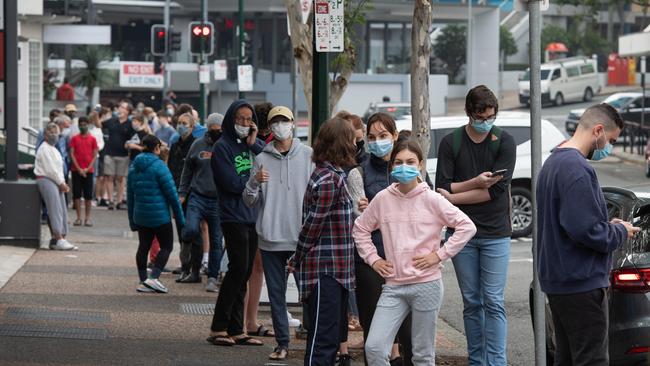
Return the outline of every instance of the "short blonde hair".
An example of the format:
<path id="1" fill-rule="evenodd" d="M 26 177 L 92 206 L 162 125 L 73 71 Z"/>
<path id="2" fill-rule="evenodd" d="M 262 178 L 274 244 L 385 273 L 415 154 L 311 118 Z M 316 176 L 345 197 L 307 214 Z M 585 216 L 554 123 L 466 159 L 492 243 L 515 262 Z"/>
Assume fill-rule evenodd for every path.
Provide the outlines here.
<path id="1" fill-rule="evenodd" d="M 188 120 L 188 124 L 193 127 L 196 123 L 196 120 L 192 113 L 188 112 L 181 115 L 177 118 L 177 121 L 180 122 L 182 118 L 183 119 L 187 119 Z"/>

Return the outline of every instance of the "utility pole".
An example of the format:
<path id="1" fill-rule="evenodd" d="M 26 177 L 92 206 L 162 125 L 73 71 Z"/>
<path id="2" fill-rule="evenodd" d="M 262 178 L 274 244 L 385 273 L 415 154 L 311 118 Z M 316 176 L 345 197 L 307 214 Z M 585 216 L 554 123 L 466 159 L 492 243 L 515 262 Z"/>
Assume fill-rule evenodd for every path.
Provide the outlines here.
<path id="1" fill-rule="evenodd" d="M 164 63 L 163 80 L 163 87 L 161 101 L 164 100 L 169 89 L 170 79 L 170 71 L 168 65 L 170 61 L 169 48 L 167 53 L 163 58 Z M 165 30 L 167 37 L 171 36 L 169 31 L 170 27 L 170 0 L 166 0 L 164 8 L 164 24 Z M 162 109 L 166 106 L 162 105 Z"/>
<path id="2" fill-rule="evenodd" d="M 200 96 L 199 115 L 203 124 L 206 119 L 207 101 L 207 92 L 205 84 L 200 82 Z M 203 24 L 207 24 L 207 0 L 201 0 L 201 19 Z M 201 52 L 199 64 L 199 73 L 201 69 L 201 66 L 205 64 L 207 58 L 205 52 L 205 42 L 201 42 Z"/>
<path id="3" fill-rule="evenodd" d="M 472 25 L 473 19 L 472 4 L 472 0 L 467 0 L 468 4 L 468 17 L 467 24 L 466 59 L 466 82 L 468 91 L 473 87 L 472 80 L 472 45 Z"/>
<path id="4" fill-rule="evenodd" d="M 4 96 L 4 118 L 6 139 L 5 154 L 5 179 L 8 181 L 18 181 L 18 134 L 19 130 L 18 111 L 18 51 L 17 2 L 10 0 L 4 0 L 4 19 L 0 20 L 4 22 L 5 71 Z"/>
<path id="5" fill-rule="evenodd" d="M 238 0 L 238 24 L 239 22 L 238 29 L 238 41 L 239 45 L 238 50 L 238 65 L 243 65 L 244 51 L 244 4 L 243 0 Z M 239 99 L 245 99 L 245 93 L 239 90 Z"/>
<path id="6" fill-rule="evenodd" d="M 537 254 L 538 238 L 538 222 L 536 193 L 539 173 L 542 165 L 541 136 L 541 17 L 540 0 L 528 0 L 529 20 L 529 33 L 530 83 L 531 158 L 532 188 L 532 197 L 533 230 L 532 235 L 533 243 L 532 247 L 533 255 L 533 296 L 534 312 L 533 317 L 534 325 L 535 355 L 535 366 L 546 366 L 545 311 L 545 305 L 544 296 L 540 287 L 537 269 L 538 258 Z"/>

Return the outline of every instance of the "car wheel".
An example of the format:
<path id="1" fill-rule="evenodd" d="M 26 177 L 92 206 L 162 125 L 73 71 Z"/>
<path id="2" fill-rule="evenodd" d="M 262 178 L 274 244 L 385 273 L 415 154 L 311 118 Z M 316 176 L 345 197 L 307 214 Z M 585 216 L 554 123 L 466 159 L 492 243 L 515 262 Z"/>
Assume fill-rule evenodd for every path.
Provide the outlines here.
<path id="1" fill-rule="evenodd" d="M 554 104 L 557 106 L 560 106 L 564 104 L 564 99 L 562 93 L 557 93 L 554 100 Z"/>
<path id="2" fill-rule="evenodd" d="M 593 96 L 593 92 L 591 88 L 586 88 L 585 92 L 584 93 L 583 100 L 586 102 L 588 102 L 592 100 Z"/>
<path id="3" fill-rule="evenodd" d="M 513 186 L 511 192 L 511 209 L 512 237 L 515 238 L 529 236 L 532 232 L 532 217 L 533 215 L 531 194 L 530 189 L 518 186 Z"/>

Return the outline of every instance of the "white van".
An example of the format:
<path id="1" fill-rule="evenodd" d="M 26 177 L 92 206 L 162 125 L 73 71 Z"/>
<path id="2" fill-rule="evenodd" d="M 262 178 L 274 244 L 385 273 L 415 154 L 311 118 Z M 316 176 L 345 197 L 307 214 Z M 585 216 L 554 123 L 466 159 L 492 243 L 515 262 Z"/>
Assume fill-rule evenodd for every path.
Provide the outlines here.
<path id="1" fill-rule="evenodd" d="M 541 80 L 542 104 L 553 103 L 558 106 L 563 104 L 567 101 L 590 101 L 594 95 L 600 93 L 601 88 L 599 82 L 597 70 L 597 60 L 585 57 L 570 57 L 572 58 L 558 59 L 541 65 Z M 530 104 L 530 72 L 529 68 L 519 81 L 519 100 L 521 104 Z"/>

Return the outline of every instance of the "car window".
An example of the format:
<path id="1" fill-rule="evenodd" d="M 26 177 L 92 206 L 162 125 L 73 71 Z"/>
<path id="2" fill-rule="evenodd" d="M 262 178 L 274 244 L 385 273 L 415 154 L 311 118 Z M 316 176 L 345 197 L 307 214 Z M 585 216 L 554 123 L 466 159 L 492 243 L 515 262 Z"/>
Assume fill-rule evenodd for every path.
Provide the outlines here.
<path id="1" fill-rule="evenodd" d="M 607 204 L 608 217 L 610 220 L 614 218 L 620 218 L 621 216 L 621 211 L 620 206 L 608 201 Z"/>
<path id="2" fill-rule="evenodd" d="M 585 75 L 586 74 L 594 73 L 594 68 L 592 64 L 588 64 L 580 67 L 580 70 L 581 74 Z"/>
<path id="3" fill-rule="evenodd" d="M 553 71 L 552 80 L 559 79 L 561 76 L 561 69 L 556 69 Z"/>
<path id="4" fill-rule="evenodd" d="M 541 80 L 547 80 L 550 73 L 550 70 L 541 70 Z M 529 81 L 530 79 L 530 71 L 528 70 L 527 69 L 525 73 L 522 77 L 521 80 L 524 81 Z"/>
<path id="5" fill-rule="evenodd" d="M 388 106 L 384 107 L 379 107 L 377 112 L 381 112 L 386 113 L 390 115 L 395 119 L 400 119 L 406 115 L 411 115 L 411 107 L 409 106 Z"/>
<path id="6" fill-rule="evenodd" d="M 605 103 L 607 103 L 614 107 L 615 108 L 619 109 L 626 105 L 632 98 L 633 97 L 623 97 L 616 99 L 606 100 Z"/>
<path id="7" fill-rule="evenodd" d="M 635 226 L 640 227 L 641 231 L 629 240 L 627 247 L 629 258 L 636 265 L 642 265 L 644 266 L 650 264 L 650 205 L 646 205 L 641 208 L 634 217 L 633 222 Z"/>
<path id="8" fill-rule="evenodd" d="M 517 146 L 531 139 L 531 131 L 530 127 L 524 126 L 519 126 L 515 127 L 511 126 L 502 127 L 501 128 L 508 132 L 514 139 Z"/>
<path id="9" fill-rule="evenodd" d="M 566 70 L 568 77 L 574 77 L 579 75 L 579 70 L 577 66 L 573 67 L 568 67 Z"/>
<path id="10" fill-rule="evenodd" d="M 431 130 L 430 133 L 431 144 L 428 155 L 428 159 L 432 159 L 437 158 L 437 154 L 440 143 L 444 137 L 453 132 L 456 128 L 447 128 L 443 129 L 439 129 Z"/>

